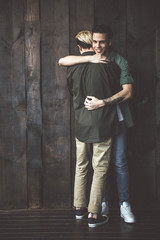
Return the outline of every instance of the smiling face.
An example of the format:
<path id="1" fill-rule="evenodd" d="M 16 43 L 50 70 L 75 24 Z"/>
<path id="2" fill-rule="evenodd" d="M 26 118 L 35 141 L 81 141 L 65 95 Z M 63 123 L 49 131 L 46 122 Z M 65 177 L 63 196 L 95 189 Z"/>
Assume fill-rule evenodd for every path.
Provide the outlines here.
<path id="1" fill-rule="evenodd" d="M 109 53 L 109 48 L 111 45 L 111 39 L 108 39 L 106 35 L 106 33 L 93 33 L 93 43 L 92 43 L 94 51 L 97 53 L 95 54 L 105 55 L 103 54 L 108 55 Z"/>

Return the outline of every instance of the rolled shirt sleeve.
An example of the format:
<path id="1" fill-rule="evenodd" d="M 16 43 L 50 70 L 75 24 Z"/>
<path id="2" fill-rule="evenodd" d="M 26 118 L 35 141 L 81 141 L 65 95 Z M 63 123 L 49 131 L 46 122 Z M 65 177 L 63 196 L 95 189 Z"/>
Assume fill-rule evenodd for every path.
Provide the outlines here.
<path id="1" fill-rule="evenodd" d="M 133 84 L 134 82 L 134 80 L 132 76 L 131 75 L 129 67 L 128 62 L 125 58 L 121 56 L 117 53 L 113 51 L 112 51 L 109 57 L 109 59 L 117 64 L 121 70 L 120 81 L 120 85 L 129 84 Z"/>

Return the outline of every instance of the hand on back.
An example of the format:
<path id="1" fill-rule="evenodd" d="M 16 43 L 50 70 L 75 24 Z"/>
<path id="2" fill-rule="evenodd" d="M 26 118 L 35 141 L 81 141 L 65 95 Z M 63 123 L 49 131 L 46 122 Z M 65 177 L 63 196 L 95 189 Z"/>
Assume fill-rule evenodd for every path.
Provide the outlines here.
<path id="1" fill-rule="evenodd" d="M 102 63 L 106 64 L 110 61 L 109 58 L 108 60 L 106 56 L 98 54 L 97 54 L 90 56 L 90 58 L 89 62 L 94 63 Z"/>

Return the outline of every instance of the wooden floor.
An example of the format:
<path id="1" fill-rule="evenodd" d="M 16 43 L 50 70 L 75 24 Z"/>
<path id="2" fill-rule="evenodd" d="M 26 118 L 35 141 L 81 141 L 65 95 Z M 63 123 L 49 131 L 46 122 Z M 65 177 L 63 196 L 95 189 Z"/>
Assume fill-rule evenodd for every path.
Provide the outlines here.
<path id="1" fill-rule="evenodd" d="M 0 211 L 0 240 L 7 240 L 11 239 L 18 240 L 27 240 L 46 240 L 57 239 L 80 240 L 84 239 L 97 240 L 103 239 L 112 240 L 134 240 L 132 239 L 141 240 L 149 240 L 160 239 L 160 210 L 155 209 L 145 210 L 139 210 L 135 211 L 137 220 L 136 224 L 126 224 L 119 216 L 119 211 L 115 209 L 111 209 L 110 218 L 108 223 L 95 229 L 89 229 L 87 223 L 87 218 L 80 221 L 76 221 L 74 217 L 74 210 L 29 210 L 7 211 Z"/>

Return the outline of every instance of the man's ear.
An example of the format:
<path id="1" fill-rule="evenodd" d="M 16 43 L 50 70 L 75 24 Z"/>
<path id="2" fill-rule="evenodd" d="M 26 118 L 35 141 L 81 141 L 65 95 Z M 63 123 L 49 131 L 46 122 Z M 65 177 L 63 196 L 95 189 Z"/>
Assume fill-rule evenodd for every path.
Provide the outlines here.
<path id="1" fill-rule="evenodd" d="M 109 46 L 111 46 L 112 45 L 112 41 L 110 37 L 109 42 Z"/>
<path id="2" fill-rule="evenodd" d="M 80 52 L 82 51 L 82 47 L 79 45 L 76 46 L 78 47 Z"/>

